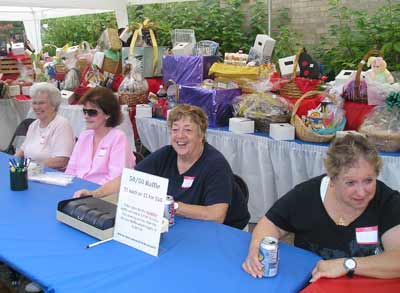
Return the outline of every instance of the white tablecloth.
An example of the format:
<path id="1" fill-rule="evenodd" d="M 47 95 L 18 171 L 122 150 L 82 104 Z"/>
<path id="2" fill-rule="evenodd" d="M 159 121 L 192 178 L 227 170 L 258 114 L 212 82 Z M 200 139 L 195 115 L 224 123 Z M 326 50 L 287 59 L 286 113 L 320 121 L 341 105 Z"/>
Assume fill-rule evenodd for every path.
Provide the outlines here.
<path id="1" fill-rule="evenodd" d="M 223 153 L 230 164 L 234 172 L 242 177 L 248 185 L 250 194 L 249 207 L 252 222 L 257 222 L 278 198 L 290 190 L 293 186 L 306 180 L 324 173 L 323 159 L 328 147 L 323 145 L 296 142 L 292 141 L 276 141 L 264 136 L 236 134 L 223 130 L 207 129 L 207 141 Z M 151 118 L 135 118 L 140 138 L 144 146 L 152 152 L 169 143 L 169 135 L 165 121 Z M 392 188 L 400 190 L 400 154 L 391 156 L 382 154 L 384 165 L 380 178 Z"/>
<path id="2" fill-rule="evenodd" d="M 73 129 L 75 137 L 78 137 L 81 131 L 83 131 L 86 127 L 86 125 L 82 111 L 82 105 L 71 105 L 61 104 L 59 108 L 58 113 L 69 121 Z M 133 151 L 136 151 L 135 145 L 132 125 L 129 116 L 128 108 L 125 104 L 121 107 L 123 115 L 123 121 L 117 128 L 121 129 L 126 135 L 131 145 Z M 34 118 L 36 117 L 32 109 L 30 109 L 27 115 L 27 118 Z"/>

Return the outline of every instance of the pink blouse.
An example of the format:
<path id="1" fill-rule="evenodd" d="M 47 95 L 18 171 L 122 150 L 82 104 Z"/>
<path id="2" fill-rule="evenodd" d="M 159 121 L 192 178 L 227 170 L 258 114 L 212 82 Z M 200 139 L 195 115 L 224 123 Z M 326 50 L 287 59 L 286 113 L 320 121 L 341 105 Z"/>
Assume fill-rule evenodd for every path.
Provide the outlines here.
<path id="1" fill-rule="evenodd" d="M 65 173 L 67 174 L 74 175 L 80 178 L 97 183 L 101 185 L 121 175 L 124 168 L 133 168 L 135 165 L 135 156 L 134 156 L 125 134 L 119 129 L 113 128 L 109 132 L 100 142 L 94 155 L 93 153 L 94 131 L 92 130 L 86 130 L 81 133 L 72 153 Z"/>

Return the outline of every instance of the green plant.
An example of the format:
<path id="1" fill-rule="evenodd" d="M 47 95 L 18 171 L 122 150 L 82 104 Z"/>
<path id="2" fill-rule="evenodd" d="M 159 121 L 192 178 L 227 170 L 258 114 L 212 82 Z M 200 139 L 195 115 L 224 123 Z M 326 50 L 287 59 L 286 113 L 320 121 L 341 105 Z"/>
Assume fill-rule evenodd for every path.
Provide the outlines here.
<path id="1" fill-rule="evenodd" d="M 389 70 L 400 70 L 400 32 L 398 28 L 400 21 L 400 4 L 395 4 L 390 0 L 386 0 L 383 6 L 374 14 L 370 15 L 365 11 L 360 11 L 351 9 L 345 6 L 342 0 L 329 0 L 330 7 L 329 11 L 332 18 L 337 21 L 329 27 L 329 36 L 321 39 L 320 45 L 316 52 L 320 59 L 328 70 L 332 70 L 336 73 L 345 68 L 351 69 L 355 69 L 365 53 L 371 49 L 376 49 L 381 50 L 388 64 Z"/>
<path id="2" fill-rule="evenodd" d="M 285 9 L 280 10 L 277 18 L 274 22 L 272 33 L 272 36 L 276 41 L 272 58 L 273 62 L 277 64 L 277 59 L 280 58 L 296 54 L 301 45 L 299 41 L 301 37 L 290 25 L 291 21 L 288 8 L 283 8 Z"/>
<path id="3" fill-rule="evenodd" d="M 64 46 L 65 44 L 76 45 L 84 41 L 88 41 L 92 46 L 95 45 L 102 31 L 108 27 L 116 28 L 117 26 L 114 13 L 100 13 L 102 14 L 90 15 L 86 15 L 49 19 L 42 21 L 43 24 L 46 24 L 47 29 L 43 29 L 42 35 L 43 43 L 53 44 L 58 47 Z"/>

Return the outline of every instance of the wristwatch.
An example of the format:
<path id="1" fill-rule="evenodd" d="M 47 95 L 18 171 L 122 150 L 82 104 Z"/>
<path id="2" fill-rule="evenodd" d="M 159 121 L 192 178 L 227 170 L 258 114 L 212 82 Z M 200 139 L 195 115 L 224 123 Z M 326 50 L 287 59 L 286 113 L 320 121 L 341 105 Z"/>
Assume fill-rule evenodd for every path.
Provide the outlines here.
<path id="1" fill-rule="evenodd" d="M 357 266 L 357 263 L 355 259 L 353 258 L 346 258 L 343 264 L 345 269 L 347 273 L 345 274 L 350 278 L 352 278 L 355 270 Z"/>

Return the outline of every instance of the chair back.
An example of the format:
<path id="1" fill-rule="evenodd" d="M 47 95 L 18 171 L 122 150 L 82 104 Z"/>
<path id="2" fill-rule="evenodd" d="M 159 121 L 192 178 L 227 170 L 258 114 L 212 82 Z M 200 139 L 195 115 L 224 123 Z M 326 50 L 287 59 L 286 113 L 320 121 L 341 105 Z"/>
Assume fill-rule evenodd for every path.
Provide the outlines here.
<path id="1" fill-rule="evenodd" d="M 136 164 L 137 164 L 143 160 L 144 159 L 144 155 L 139 152 L 135 151 L 133 153 L 136 159 Z"/>
<path id="2" fill-rule="evenodd" d="M 231 205 L 229 206 L 226 218 L 224 224 L 240 229 L 246 227 L 250 219 L 250 214 L 248 210 L 249 191 L 247 185 L 243 179 L 239 176 L 233 173 L 233 189 Z"/>
<path id="3" fill-rule="evenodd" d="M 28 129 L 31 123 L 37 119 L 31 118 L 26 118 L 18 125 L 14 133 L 8 146 L 4 152 L 10 154 L 10 155 L 14 155 L 15 153 L 15 148 L 13 145 L 14 141 L 17 136 L 26 136 Z"/>

